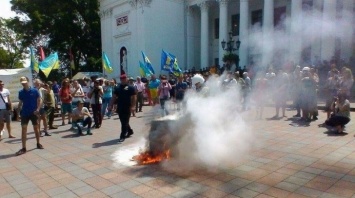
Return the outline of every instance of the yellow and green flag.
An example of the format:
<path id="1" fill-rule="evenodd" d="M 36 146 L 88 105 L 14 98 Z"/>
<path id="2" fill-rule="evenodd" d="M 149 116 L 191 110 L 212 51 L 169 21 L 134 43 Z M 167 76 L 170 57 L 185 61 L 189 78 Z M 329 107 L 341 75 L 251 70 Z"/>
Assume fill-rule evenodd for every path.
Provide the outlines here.
<path id="1" fill-rule="evenodd" d="M 48 77 L 50 73 L 53 69 L 59 69 L 60 67 L 58 56 L 58 54 L 56 53 L 52 53 L 39 64 L 39 69 L 44 73 L 46 77 Z"/>
<path id="2" fill-rule="evenodd" d="M 103 67 L 106 72 L 111 73 L 113 72 L 113 68 L 112 68 L 109 60 L 105 52 L 103 52 L 102 59 L 102 63 Z"/>

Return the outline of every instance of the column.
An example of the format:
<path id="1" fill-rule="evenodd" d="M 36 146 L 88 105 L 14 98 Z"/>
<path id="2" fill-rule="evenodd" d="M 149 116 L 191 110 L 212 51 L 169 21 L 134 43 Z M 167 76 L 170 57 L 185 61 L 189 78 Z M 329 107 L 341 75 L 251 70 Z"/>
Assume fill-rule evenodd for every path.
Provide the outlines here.
<path id="1" fill-rule="evenodd" d="M 290 60 L 294 62 L 296 64 L 300 64 L 301 60 L 302 46 L 302 26 L 300 25 L 302 22 L 302 1 L 300 0 L 292 0 L 291 5 L 291 23 L 290 38 L 289 43 L 290 41 Z"/>
<path id="2" fill-rule="evenodd" d="M 353 13 L 354 5 L 354 1 L 352 0 L 343 0 L 342 20 L 343 26 L 346 24 L 347 28 L 343 28 L 342 32 L 343 32 L 343 35 L 341 35 L 342 40 L 341 41 L 341 58 L 344 58 L 347 62 L 349 59 L 352 55 L 354 43 L 353 44 L 354 27 L 353 25 L 355 21 L 354 18 L 354 11 Z"/>
<path id="3" fill-rule="evenodd" d="M 248 50 L 248 46 L 249 22 L 249 0 L 240 0 L 240 24 L 239 31 L 240 35 L 239 35 L 241 43 L 239 51 L 239 55 L 240 61 L 239 65 L 242 69 L 243 67 L 248 65 L 248 54 L 249 56 Z"/>
<path id="4" fill-rule="evenodd" d="M 313 40 L 311 48 L 312 52 L 312 61 L 313 65 L 315 65 L 319 63 L 320 60 L 321 62 L 321 39 L 319 36 L 319 32 L 321 28 L 321 24 L 319 24 L 319 20 L 315 19 L 314 18 L 313 24 L 312 24 L 314 28 L 311 29 L 313 29 L 312 34 L 313 34 L 312 36 Z M 323 0 L 314 0 L 313 3 L 313 9 L 312 7 L 313 16 L 318 16 L 321 11 L 323 4 Z M 315 28 L 318 27 L 320 28 Z"/>
<path id="5" fill-rule="evenodd" d="M 335 51 L 335 34 L 326 34 L 326 32 L 325 31 L 322 35 L 321 40 L 321 60 L 331 60 L 334 55 Z M 323 27 L 321 28 L 327 28 L 327 24 L 329 23 L 329 20 L 333 19 L 333 21 L 336 17 L 336 1 L 334 1 L 324 0 L 323 13 Z"/>
<path id="6" fill-rule="evenodd" d="M 228 1 L 230 0 L 218 0 L 219 2 L 220 7 L 219 22 L 219 65 L 222 66 L 223 66 L 223 57 L 225 53 L 225 52 L 222 47 L 221 43 L 224 39 L 224 41 L 228 41 L 229 38 L 228 37 L 227 29 L 228 25 L 227 26 L 228 18 Z"/>
<path id="7" fill-rule="evenodd" d="M 262 30 L 263 28 L 263 41 L 262 62 L 262 66 L 266 66 L 273 62 L 273 47 L 274 43 L 273 39 L 269 38 L 273 38 L 274 24 L 274 0 L 264 0 L 263 21 Z"/>
<path id="8" fill-rule="evenodd" d="M 187 66 L 186 64 L 187 69 L 192 69 L 192 67 L 196 67 L 196 65 L 198 65 L 200 60 L 199 59 L 200 49 L 199 45 L 201 41 L 197 39 L 197 35 L 195 34 L 200 34 L 194 29 L 197 29 L 193 27 L 197 24 L 195 19 L 196 15 L 196 10 L 189 6 L 186 7 L 187 17 L 187 54 L 186 52 L 187 58 Z"/>
<path id="9" fill-rule="evenodd" d="M 209 6 L 207 2 L 204 2 L 199 5 L 201 10 L 201 58 L 200 67 L 201 69 L 209 66 L 208 61 L 209 63 L 209 46 L 208 44 L 209 38 L 208 23 L 209 19 L 208 14 L 208 8 Z"/>

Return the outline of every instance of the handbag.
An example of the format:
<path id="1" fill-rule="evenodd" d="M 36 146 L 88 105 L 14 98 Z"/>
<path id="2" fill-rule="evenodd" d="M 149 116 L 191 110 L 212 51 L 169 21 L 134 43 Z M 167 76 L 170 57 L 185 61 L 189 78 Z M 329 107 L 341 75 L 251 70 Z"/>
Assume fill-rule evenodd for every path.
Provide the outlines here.
<path id="1" fill-rule="evenodd" d="M 6 110 L 11 110 L 11 106 L 8 102 L 7 104 L 3 98 L 2 94 L 0 93 L 1 98 L 5 104 L 6 108 Z"/>

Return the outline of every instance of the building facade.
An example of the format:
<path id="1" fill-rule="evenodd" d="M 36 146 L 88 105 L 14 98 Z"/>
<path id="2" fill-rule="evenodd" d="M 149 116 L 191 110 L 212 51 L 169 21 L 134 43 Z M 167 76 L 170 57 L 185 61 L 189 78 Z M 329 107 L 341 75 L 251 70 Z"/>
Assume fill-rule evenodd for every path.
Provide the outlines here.
<path id="1" fill-rule="evenodd" d="M 139 61 L 142 61 L 142 50 L 148 56 L 157 73 L 160 73 L 160 59 L 162 49 L 177 56 L 180 67 L 184 70 L 205 68 L 214 65 L 223 66 L 223 57 L 226 52 L 221 45 L 221 41 L 240 41 L 240 48 L 232 52 L 239 55 L 240 61 L 235 64 L 241 67 L 252 65 L 264 66 L 279 65 L 289 62 L 302 65 L 308 65 L 325 60 L 340 59 L 347 61 L 354 56 L 354 21 L 355 0 L 99 0 L 100 8 L 102 39 L 102 48 L 106 53 L 111 61 L 114 69 L 113 77 L 117 77 L 122 69 L 131 76 L 139 75 Z"/>

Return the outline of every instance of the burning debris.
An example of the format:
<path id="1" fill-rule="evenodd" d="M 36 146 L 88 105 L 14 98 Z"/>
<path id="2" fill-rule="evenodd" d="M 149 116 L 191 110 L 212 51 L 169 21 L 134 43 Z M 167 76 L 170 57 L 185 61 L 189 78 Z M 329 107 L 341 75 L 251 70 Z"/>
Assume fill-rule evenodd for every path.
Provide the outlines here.
<path id="1" fill-rule="evenodd" d="M 164 160 L 168 160 L 173 156 L 177 157 L 177 151 L 174 147 L 175 143 L 178 141 L 178 137 L 170 127 L 173 126 L 173 122 L 176 122 L 175 118 L 171 119 L 163 119 L 152 121 L 151 128 L 148 137 L 148 141 L 145 150 L 140 150 L 138 155 L 131 158 L 140 165 L 158 163 Z"/>

